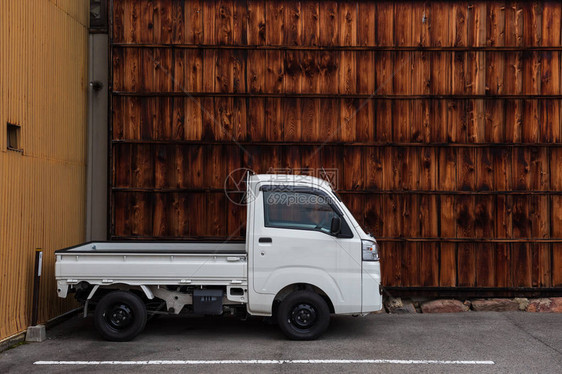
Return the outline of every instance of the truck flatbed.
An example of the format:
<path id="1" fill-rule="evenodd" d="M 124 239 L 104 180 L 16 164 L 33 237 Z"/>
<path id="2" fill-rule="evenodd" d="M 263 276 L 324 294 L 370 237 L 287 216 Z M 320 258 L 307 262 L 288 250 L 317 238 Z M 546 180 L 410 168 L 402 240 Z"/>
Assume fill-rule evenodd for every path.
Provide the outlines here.
<path id="1" fill-rule="evenodd" d="M 197 254 L 222 254 L 226 253 L 231 254 L 242 255 L 246 253 L 245 242 L 241 241 L 215 241 L 217 242 L 208 241 L 161 242 L 124 241 L 113 241 L 109 242 L 89 242 L 55 251 L 56 254 L 80 253 L 174 253 Z"/>
<path id="2" fill-rule="evenodd" d="M 134 285 L 213 285 L 220 286 L 241 285 L 247 283 L 246 268 L 246 257 L 245 243 L 239 242 L 131 242 L 92 242 L 56 251 L 56 272 L 59 285 L 59 296 L 64 297 L 68 286 L 83 281 L 93 285 L 123 284 Z"/>

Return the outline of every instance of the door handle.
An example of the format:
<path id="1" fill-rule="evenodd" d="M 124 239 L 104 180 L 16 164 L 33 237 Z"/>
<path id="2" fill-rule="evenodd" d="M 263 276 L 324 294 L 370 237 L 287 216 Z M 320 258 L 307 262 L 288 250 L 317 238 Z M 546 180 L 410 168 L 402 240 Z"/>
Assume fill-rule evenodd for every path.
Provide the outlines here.
<path id="1" fill-rule="evenodd" d="M 268 237 L 262 237 L 258 239 L 259 243 L 272 243 L 272 238 Z"/>

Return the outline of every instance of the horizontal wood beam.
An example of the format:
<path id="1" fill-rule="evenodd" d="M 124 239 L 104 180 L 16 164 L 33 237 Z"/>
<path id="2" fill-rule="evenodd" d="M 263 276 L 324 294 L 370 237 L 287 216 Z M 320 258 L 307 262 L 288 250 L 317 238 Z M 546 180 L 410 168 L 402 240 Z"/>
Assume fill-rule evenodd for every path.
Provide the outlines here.
<path id="1" fill-rule="evenodd" d="M 377 237 L 376 240 L 381 243 L 390 242 L 394 242 L 411 243 L 415 242 L 432 243 L 499 243 L 507 244 L 514 243 L 539 243 L 543 244 L 554 243 L 562 243 L 562 238 L 550 239 L 487 239 L 467 238 L 469 239 L 447 238 L 383 238 Z M 154 241 L 202 241 L 225 241 L 225 237 L 213 237 L 209 236 L 201 237 L 192 236 L 188 237 L 169 237 L 139 236 L 141 235 L 129 236 L 112 236 L 112 240 L 131 240 Z"/>
<path id="2" fill-rule="evenodd" d="M 541 99 L 558 100 L 562 99 L 562 94 L 556 94 L 546 95 L 544 94 L 522 94 L 512 95 L 492 94 L 476 95 L 454 94 L 443 95 L 439 94 L 417 95 L 377 94 L 327 94 L 305 93 L 276 93 L 230 92 L 198 92 L 176 91 L 165 92 L 127 91 L 112 91 L 111 94 L 115 96 L 136 97 L 216 97 L 265 98 L 278 98 L 343 99 L 359 99 L 382 100 L 502 100 L 537 100 Z"/>
<path id="3" fill-rule="evenodd" d="M 539 148 L 543 147 L 550 148 L 558 148 L 562 147 L 562 143 L 463 143 L 425 143 L 379 142 L 327 141 L 329 142 L 293 141 L 242 141 L 238 140 L 235 142 L 229 141 L 196 140 L 156 139 L 114 139 L 110 142 L 115 145 L 136 144 L 175 145 L 217 145 L 234 146 L 238 145 L 247 146 L 316 146 L 320 147 L 327 146 L 358 147 L 385 147 L 400 148 L 413 147 L 436 148 L 535 148 Z"/>
<path id="4" fill-rule="evenodd" d="M 439 190 L 376 190 L 363 189 L 359 190 L 337 190 L 338 194 L 359 195 L 365 194 L 386 195 L 465 195 L 469 196 L 476 195 L 483 195 L 487 196 L 492 195 L 562 195 L 562 191 L 558 190 L 548 191 L 531 191 L 527 190 L 497 191 L 463 191 L 457 190 L 453 191 Z M 217 188 L 150 188 L 128 187 L 111 187 L 112 191 L 119 192 L 161 193 L 222 193 L 225 189 Z"/>
<path id="5" fill-rule="evenodd" d="M 427 52 L 519 52 L 542 51 L 562 51 L 562 46 L 308 46 L 286 45 L 232 45 L 200 44 L 171 44 L 161 43 L 157 44 L 145 43 L 112 43 L 113 48 L 136 48 L 183 49 L 228 50 L 269 50 L 292 51 L 366 51 Z"/>

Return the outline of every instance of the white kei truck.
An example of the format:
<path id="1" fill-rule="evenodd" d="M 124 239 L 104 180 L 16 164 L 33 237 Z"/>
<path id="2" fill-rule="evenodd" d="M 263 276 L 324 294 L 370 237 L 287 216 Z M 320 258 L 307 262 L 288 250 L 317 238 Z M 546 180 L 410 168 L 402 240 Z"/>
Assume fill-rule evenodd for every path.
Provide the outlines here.
<path id="1" fill-rule="evenodd" d="M 248 173 L 246 180 L 247 232 L 245 242 L 145 242 L 127 241 L 92 242 L 56 251 L 55 272 L 59 297 L 65 298 L 71 291 L 84 305 L 84 317 L 88 310 L 88 304 L 96 306 L 93 315 L 94 326 L 103 338 L 114 341 L 129 341 L 145 328 L 148 317 L 158 314 L 245 315 L 272 317 L 289 340 L 314 340 L 327 330 L 331 314 L 363 315 L 382 309 L 380 266 L 376 239 L 362 229 L 327 181 L 309 176 L 268 174 L 252 175 Z"/>

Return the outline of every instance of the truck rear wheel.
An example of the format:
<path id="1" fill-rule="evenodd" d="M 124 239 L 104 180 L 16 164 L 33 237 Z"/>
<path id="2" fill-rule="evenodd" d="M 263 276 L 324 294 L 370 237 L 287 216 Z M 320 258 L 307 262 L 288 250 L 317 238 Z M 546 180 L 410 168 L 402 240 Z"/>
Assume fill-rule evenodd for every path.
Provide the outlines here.
<path id="1" fill-rule="evenodd" d="M 312 340 L 316 339 L 327 330 L 329 324 L 330 316 L 329 308 L 325 300 L 319 295 L 313 292 L 307 291 L 295 291 L 286 297 L 281 303 L 277 311 L 278 324 L 282 331 L 289 339 L 296 340 Z"/>
<path id="2" fill-rule="evenodd" d="M 140 297 L 130 292 L 124 291 L 116 291 L 109 293 L 102 298 L 96 307 L 94 317 L 94 324 L 96 329 L 104 339 L 112 341 L 128 341 L 134 338 L 144 329 L 147 319 L 147 314 L 146 307 Z"/>

